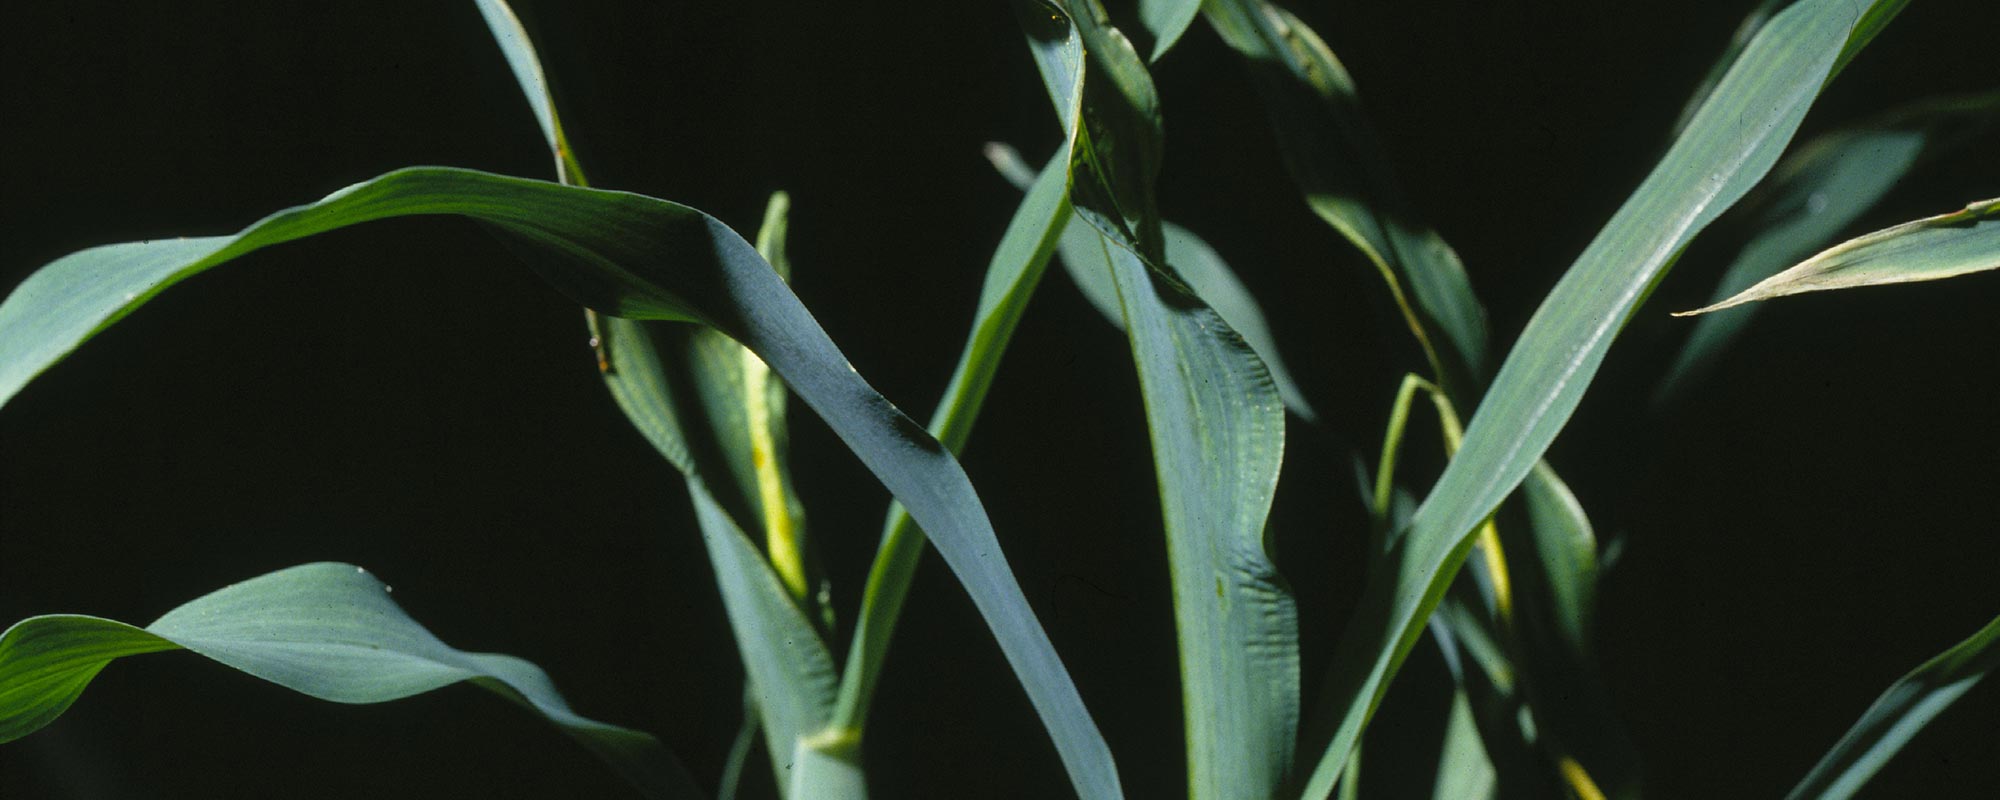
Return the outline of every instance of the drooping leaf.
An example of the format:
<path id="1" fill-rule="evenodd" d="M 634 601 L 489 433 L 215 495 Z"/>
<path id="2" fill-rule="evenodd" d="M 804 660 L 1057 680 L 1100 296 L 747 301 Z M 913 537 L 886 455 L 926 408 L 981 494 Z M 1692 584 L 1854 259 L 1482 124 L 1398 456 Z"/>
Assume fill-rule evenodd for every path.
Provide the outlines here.
<path id="1" fill-rule="evenodd" d="M 0 635 L 0 743 L 15 740 L 47 725 L 69 707 L 103 668 L 122 656 L 185 649 L 251 675 L 319 699 L 344 703 L 378 703 L 402 698 L 461 682 L 475 683 L 541 715 L 600 757 L 649 797 L 690 798 L 702 796 L 677 760 L 652 735 L 584 718 L 572 710 L 540 667 L 508 655 L 466 652 L 448 646 L 408 616 L 390 599 L 388 586 L 354 565 L 323 562 L 288 568 L 226 587 L 180 606 L 143 628 L 107 619 L 78 615 L 37 616 L 17 623 Z"/>
<path id="2" fill-rule="evenodd" d="M 680 399 L 698 393 L 691 372 L 701 365 L 695 328 L 612 318 L 602 328 L 612 369 L 603 377 L 614 399 L 646 439 L 682 472 L 742 660 L 778 785 L 785 786 L 792 765 L 793 744 L 826 723 L 838 681 L 830 651 L 804 609 L 736 519 L 715 496 L 706 477 L 710 471 L 723 472 L 723 486 L 731 486 L 727 467 L 703 404 Z"/>
<path id="3" fill-rule="evenodd" d="M 954 454 L 963 451 L 1010 340 L 1049 262 L 1058 231 L 1057 221 L 1067 213 L 1070 172 L 1066 147 L 1033 182 L 1008 225 L 990 261 L 968 340 L 928 428 Z M 923 550 L 923 536 L 904 507 L 894 503 L 888 514 L 878 552 L 870 571 L 847 660 L 834 721 L 816 742 L 836 745 L 860 738 L 894 629 Z M 1072 37 L 1061 48 L 1080 62 L 1081 54 Z"/>
<path id="4" fill-rule="evenodd" d="M 1339 721 L 1306 786 L 1305 797 L 1325 797 L 1398 666 L 1468 552 L 1474 530 L 1529 473 L 1575 409 L 1616 334 L 1690 238 L 1744 194 L 1774 164 L 1869 10 L 1842 0 L 1800 0 L 1772 18 L 1751 41 L 1672 147 L 1572 266 L 1528 323 L 1467 428 L 1465 443 L 1386 557 L 1373 568 L 1354 620 L 1343 632 L 1329 683 L 1327 718 Z"/>
<path id="5" fill-rule="evenodd" d="M 767 262 L 725 225 L 694 209 L 641 195 L 587 189 L 448 168 L 414 168 L 394 172 L 340 191 L 319 202 L 279 212 L 235 235 L 112 245 L 70 254 L 40 269 L 0 305 L 0 403 L 89 337 L 177 281 L 259 248 L 366 221 L 400 215 L 455 214 L 473 217 L 504 236 L 544 279 L 586 306 L 611 314 L 642 319 L 698 321 L 726 332 L 762 357 L 830 426 L 917 519 L 966 588 L 1014 667 L 1079 788 L 1094 798 L 1117 783 L 1108 749 L 1010 571 L 976 494 L 950 454 L 861 379 Z"/>
<path id="6" fill-rule="evenodd" d="M 1148 62 L 1157 62 L 1181 37 L 1200 11 L 1201 0 L 1139 0 L 1139 12 L 1142 22 L 1154 38 L 1154 46 Z"/>
<path id="7" fill-rule="evenodd" d="M 1167 266 L 1164 239 L 1153 190 L 1159 166 L 1161 127 L 1156 92 L 1139 56 L 1093 0 L 1079 0 L 1065 5 L 1086 55 L 1080 116 L 1072 117 L 1066 103 L 1056 106 L 1072 148 L 1072 202 L 1078 218 L 1095 228 L 1115 285 L 1147 412 L 1174 593 L 1191 798 L 1270 796 L 1290 774 L 1295 747 L 1298 687 L 1297 619 L 1294 602 L 1265 545 L 1264 530 L 1283 452 L 1283 406 L 1266 367 L 1238 335 Z M 1076 96 L 1078 91 L 1053 47 L 1032 46 L 1052 97 Z M 1032 31 L 1041 21 L 1024 17 L 1035 43 Z M 1041 10 L 1023 3 L 1030 16 Z"/>
<path id="8" fill-rule="evenodd" d="M 1921 729 L 2000 664 L 2000 616 L 1972 636 L 1911 671 L 1889 687 L 1787 796 L 1788 800 L 1841 800 L 1854 794 Z"/>
<path id="9" fill-rule="evenodd" d="M 1287 168 L 1312 210 L 1359 249 L 1379 271 L 1440 382 L 1453 397 L 1469 405 L 1477 400 L 1476 388 L 1486 375 L 1487 323 L 1456 253 L 1436 232 L 1416 222 L 1362 113 L 1353 81 L 1333 53 L 1311 29 L 1268 0 L 1211 0 L 1203 5 L 1204 15 L 1226 43 L 1245 59 L 1255 88 L 1262 99 Z"/>
<path id="10" fill-rule="evenodd" d="M 1676 316 L 1705 314 L 1771 298 L 1817 291 L 1937 280 L 2000 267 L 2000 198 L 1972 203 L 1959 211 L 1924 218 L 1867 234 L 1832 247 L 1721 302 Z"/>
<path id="11" fill-rule="evenodd" d="M 1928 100 L 1817 138 L 1803 145 L 1773 169 L 1772 177 L 1731 214 L 1751 218 L 1755 230 L 1726 269 L 1709 302 L 1719 303 L 1827 246 L 1917 165 L 1965 143 L 2000 115 L 2000 93 Z M 1755 306 L 1746 306 L 1700 319 L 1655 390 L 1656 400 L 1663 402 L 1700 378 L 1709 362 L 1735 339 L 1754 316 Z"/>
<path id="12" fill-rule="evenodd" d="M 1191 231 L 1170 221 L 1162 222 L 1166 261 L 1194 294 L 1210 306 L 1245 340 L 1269 369 L 1286 407 L 1310 423 L 1318 418 L 1281 357 L 1262 308 L 1223 258 L 1205 241 Z M 1090 303 L 1115 326 L 1123 329 L 1123 313 L 1098 234 L 1086 224 L 1072 224 L 1066 214 L 1057 248 L 1067 272 Z M 987 155 L 998 171 L 1025 192 L 1034 176 L 1013 149 L 1002 145 L 989 145 Z"/>
<path id="13" fill-rule="evenodd" d="M 684 475 L 747 677 L 746 720 L 723 776 L 721 795 L 733 795 L 750 741 L 761 730 L 778 787 L 787 786 L 795 742 L 827 721 L 837 679 L 830 652 L 806 611 L 814 605 L 803 538 L 804 510 L 792 491 L 786 456 L 785 390 L 761 360 L 728 337 L 709 329 L 651 329 L 659 323 L 601 319 L 590 309 L 584 312 L 609 390 L 634 425 Z M 476 0 L 536 116 L 555 159 L 559 183 L 583 186 L 586 182 L 570 150 L 538 58 L 525 29 L 504 0 Z M 789 198 L 781 192 L 772 195 L 756 247 L 782 278 L 790 278 L 785 248 Z M 712 476 L 740 510 L 734 516 L 713 493 L 705 476 Z M 760 553 L 742 531 L 745 524 L 763 529 L 767 549 Z M 680 421 L 691 414 L 704 436 L 692 444 Z M 819 604 L 821 620 L 831 627 L 831 609 Z M 684 412 L 675 407 L 675 396 L 692 405 Z M 621 342 L 615 352 L 607 343 L 614 338 Z"/>

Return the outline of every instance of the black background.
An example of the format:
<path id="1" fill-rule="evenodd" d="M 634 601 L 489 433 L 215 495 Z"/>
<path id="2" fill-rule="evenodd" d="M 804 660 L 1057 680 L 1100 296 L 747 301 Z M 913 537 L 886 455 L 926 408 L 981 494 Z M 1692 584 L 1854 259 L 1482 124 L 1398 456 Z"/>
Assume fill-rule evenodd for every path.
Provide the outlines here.
<path id="1" fill-rule="evenodd" d="M 65 610 L 140 622 L 227 583 L 307 560 L 350 560 L 386 577 L 410 612 L 456 646 L 521 654 L 547 668 L 583 714 L 656 732 L 710 783 L 738 722 L 740 671 L 679 481 L 623 421 L 596 378 L 577 311 L 468 222 L 386 221 L 258 253 L 170 291 L 37 381 L 0 412 L 0 621 Z M 1663 414 L 1641 403 L 1688 324 L 1665 316 L 1705 297 L 1729 249 L 1704 239 L 1632 324 L 1553 455 L 1605 536 L 1625 540 L 1598 619 L 1604 668 L 1659 796 L 1775 796 L 1798 778 L 1888 682 L 2000 612 L 1993 506 L 1996 276 L 1773 303 L 1703 387 Z M 906 410 L 925 416 L 956 359 L 985 263 L 1018 196 L 979 157 L 982 141 L 1011 141 L 1036 161 L 1054 145 L 1056 126 L 1006 4 L 524 3 L 579 153 L 597 184 L 688 202 L 750 232 L 771 189 L 792 191 L 795 287 L 863 374 Z M 232 231 L 260 216 L 402 165 L 434 163 L 548 177 L 540 135 L 472 3 L 67 3 L 14 4 L 0 40 L 0 286 L 67 252 L 107 242 Z M 1294 4 L 1347 62 L 1411 196 L 1463 256 L 1503 345 L 1654 158 L 1686 94 L 1721 50 L 1747 3 L 1505 1 Z M 1173 797 L 1182 776 L 1170 608 L 1140 405 L 1121 339 L 1053 272 L 1023 324 L 966 460 L 1026 589 L 1112 743 L 1132 797 Z M 114 665 L 58 724 L 0 750 L 0 797 L 615 797 L 623 789 L 585 753 L 512 707 L 463 686 L 388 705 L 351 707 L 314 702 L 182 654 Z M 1209 239 L 1267 302 L 1292 365 L 1342 435 L 1372 451 L 1397 376 L 1413 362 L 1360 258 L 1297 202 L 1239 66 L 1200 23 L 1155 71 L 1168 117 L 1165 212 Z M 963 594 L 933 559 L 926 562 L 883 684 L 867 755 L 878 797 L 1042 797 L 1068 792 L 1053 751 Z M 1295 423 L 1276 519 L 1302 603 L 1309 687 L 1357 590 L 1362 526 L 1344 455 Z M 1971 3 L 1916 3 L 1825 93 L 1804 136 L 1931 94 L 1986 89 L 1993 15 L 1968 20 Z M 815 418 L 794 414 L 794 468 L 848 619 L 887 498 Z M 1877 780 L 1882 796 L 2000 789 L 2000 695 L 1982 687 L 1916 740 Z M 1915 175 L 1857 228 L 1870 229 L 2000 193 L 1989 139 Z M 1398 797 L 1395 769 L 1375 768 L 1369 789 Z M 1394 694 L 1377 727 L 1399 726 Z"/>

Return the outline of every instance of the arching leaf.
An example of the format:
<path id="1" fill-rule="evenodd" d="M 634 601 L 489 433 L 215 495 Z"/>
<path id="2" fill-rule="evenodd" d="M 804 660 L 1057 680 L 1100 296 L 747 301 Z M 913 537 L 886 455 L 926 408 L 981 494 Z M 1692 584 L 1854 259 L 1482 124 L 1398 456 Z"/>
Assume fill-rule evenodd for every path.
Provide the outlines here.
<path id="1" fill-rule="evenodd" d="M 651 735 L 581 717 L 568 706 L 546 674 L 532 663 L 507 655 L 468 652 L 449 647 L 403 612 L 389 597 L 389 588 L 359 566 L 324 562 L 288 568 L 226 587 L 178 607 L 144 628 L 102 618 L 77 615 L 37 616 L 16 624 L 0 635 L 0 743 L 17 739 L 45 726 L 67 709 L 106 665 L 124 656 L 184 649 L 262 679 L 322 700 L 345 703 L 384 703 L 468 680 L 538 713 L 600 757 L 651 798 L 693 798 L 701 796 L 681 764 Z"/>

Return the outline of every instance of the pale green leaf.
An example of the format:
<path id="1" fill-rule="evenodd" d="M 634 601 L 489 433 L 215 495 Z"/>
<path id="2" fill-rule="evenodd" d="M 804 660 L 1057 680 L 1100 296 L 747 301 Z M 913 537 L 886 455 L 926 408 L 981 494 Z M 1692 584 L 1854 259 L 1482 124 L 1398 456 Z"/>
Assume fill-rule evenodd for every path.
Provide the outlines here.
<path id="1" fill-rule="evenodd" d="M 1465 443 L 1387 556 L 1375 565 L 1357 611 L 1336 652 L 1326 715 L 1337 723 L 1304 792 L 1310 798 L 1326 797 L 1385 688 L 1469 550 L 1473 531 L 1529 473 L 1576 408 L 1616 334 L 1690 239 L 1743 194 L 1774 164 L 1858 28 L 1866 9 L 1846 0 L 1801 0 L 1778 14 L 1758 32 L 1666 155 L 1588 246 L 1531 318 L 1467 428 Z"/>
<path id="2" fill-rule="evenodd" d="M 1740 24 L 1724 52 L 1698 85 L 1670 130 L 1676 139 L 1692 120 L 1695 113 L 1741 56 L 1748 45 L 1776 13 L 1798 0 L 1762 0 Z M 1859 51 L 1875 38 L 1908 4 L 1909 0 L 1887 0 L 1871 4 L 1857 23 L 1835 64 L 1828 74 L 1828 79 L 1838 75 Z"/>
<path id="3" fill-rule="evenodd" d="M 235 235 L 112 245 L 64 256 L 30 276 L 0 307 L 0 401 L 104 327 L 177 281 L 259 248 L 374 219 L 417 214 L 459 214 L 477 219 L 499 233 L 550 283 L 587 306 L 610 314 L 643 319 L 699 321 L 726 332 L 762 357 L 833 429 L 928 532 L 998 639 L 1079 786 L 1116 786 L 1109 751 L 1016 582 L 975 492 L 951 454 L 864 382 L 767 262 L 732 230 L 697 210 L 642 195 L 594 190 L 456 169 L 413 167 L 349 187 L 317 203 L 279 212 Z"/>
<path id="4" fill-rule="evenodd" d="M 357 566 L 326 562 L 288 568 L 226 587 L 178 607 L 144 628 L 86 615 L 52 615 L 29 618 L 0 633 L 0 743 L 17 739 L 50 723 L 76 700 L 94 676 L 114 659 L 130 655 L 184 649 L 262 679 L 316 698 L 341 703 L 384 703 L 468 680 L 540 714 L 599 756 L 648 796 L 665 798 L 701 796 L 679 762 L 651 735 L 591 720 L 574 713 L 539 667 L 510 655 L 465 652 L 448 646 L 404 613 L 389 597 L 389 587 Z"/>
<path id="5" fill-rule="evenodd" d="M 1977 633 L 1910 672 L 1889 687 L 1787 797 L 1791 800 L 1839 800 L 1852 796 L 1921 729 L 2000 664 L 2000 617 L 1996 617 Z"/>
<path id="6" fill-rule="evenodd" d="M 1154 38 L 1154 47 L 1147 61 L 1156 62 L 1178 41 L 1200 11 L 1201 0 L 1139 0 L 1139 14 L 1143 24 Z"/>
<path id="7" fill-rule="evenodd" d="M 1310 423 L 1318 418 L 1279 354 L 1276 342 L 1260 304 L 1223 259 L 1204 239 L 1171 221 L 1162 222 L 1166 258 L 1173 271 L 1244 339 L 1269 369 L 1287 408 Z M 1086 225 L 1071 224 L 1068 213 L 1060 223 L 1062 234 L 1057 247 L 1066 271 L 1090 303 L 1115 326 L 1123 329 L 1123 314 L 1098 232 Z M 987 155 L 999 172 L 1019 188 L 1026 191 L 1034 175 L 1012 148 L 995 144 L 987 147 Z"/>
<path id="8" fill-rule="evenodd" d="M 798 741 L 793 755 L 787 791 L 789 797 L 816 800 L 840 798 L 867 798 L 867 787 L 857 741 L 843 739 L 835 742 L 815 737 Z"/>
<path id="9" fill-rule="evenodd" d="M 1772 176 L 1731 215 L 1750 218 L 1756 230 L 1732 259 L 1709 302 L 1719 303 L 1827 246 L 1917 165 L 1965 143 L 2000 115 L 2000 93 L 1928 100 L 1806 142 L 1773 169 Z M 1746 306 L 1699 320 L 1655 391 L 1661 402 L 1699 378 L 1712 359 L 1734 340 L 1753 317 L 1756 306 Z"/>
<path id="10" fill-rule="evenodd" d="M 1494 767 L 1488 757 L 1473 719 L 1471 706 L 1463 690 L 1454 693 L 1432 794 L 1433 800 L 1482 800 L 1493 796 L 1496 778 Z"/>
<path id="11" fill-rule="evenodd" d="M 1298 663 L 1296 606 L 1265 545 L 1265 527 L 1283 448 L 1284 421 L 1281 401 L 1267 369 L 1238 334 L 1167 267 L 1164 239 L 1153 190 L 1159 164 L 1161 127 L 1156 92 L 1142 62 L 1123 35 L 1109 25 L 1096 3 L 1082 0 L 1067 5 L 1088 58 L 1080 126 L 1065 116 L 1075 174 L 1072 199 L 1077 216 L 1095 228 L 1116 289 L 1147 412 L 1174 593 L 1191 798 L 1268 797 L 1285 781 L 1292 767 L 1297 723 Z M 1034 48 L 1053 96 L 1058 93 L 1051 50 Z"/>
<path id="12" fill-rule="evenodd" d="M 586 185 L 583 174 L 568 144 L 557 113 L 552 92 L 533 44 L 517 15 L 504 0 L 474 0 L 517 80 L 523 90 L 555 160 L 559 182 L 576 185 Z"/>
<path id="13" fill-rule="evenodd" d="M 1818 291 L 1937 280 L 2000 267 L 2000 198 L 1971 203 L 1962 210 L 1921 219 L 1881 230 L 1841 243 L 1756 284 L 1727 300 L 1676 316 L 1705 314 L 1771 298 Z"/>

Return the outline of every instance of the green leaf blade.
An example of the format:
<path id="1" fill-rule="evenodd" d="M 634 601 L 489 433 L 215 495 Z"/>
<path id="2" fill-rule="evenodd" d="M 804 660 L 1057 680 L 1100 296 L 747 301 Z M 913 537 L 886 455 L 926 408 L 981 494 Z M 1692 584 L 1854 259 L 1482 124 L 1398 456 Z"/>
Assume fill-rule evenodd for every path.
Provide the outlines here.
<path id="1" fill-rule="evenodd" d="M 1972 636 L 1903 676 L 1883 693 L 1842 738 L 1787 796 L 1788 800 L 1842 800 L 1853 795 L 1927 723 L 2000 665 L 2000 616 Z"/>
<path id="2" fill-rule="evenodd" d="M 1255 352 L 1167 266 L 1163 228 L 1152 191 L 1159 166 L 1161 128 L 1157 95 L 1142 60 L 1094 3 L 1069 3 L 1069 15 L 1089 57 L 1081 116 L 1073 119 L 1058 105 L 1069 138 L 1075 215 L 1096 231 L 1101 256 L 1077 261 L 1109 267 L 1145 403 L 1174 591 L 1191 798 L 1268 797 L 1289 777 L 1295 750 L 1298 713 L 1298 636 L 1295 602 L 1265 547 L 1265 528 L 1284 446 L 1284 411 L 1276 385 Z M 1048 79 L 1052 96 L 1064 88 Z M 1059 72 L 1044 66 L 1045 80 Z"/>
<path id="3" fill-rule="evenodd" d="M 693 351 L 704 349 L 696 339 L 708 332 L 661 324 L 608 317 L 602 322 L 610 368 L 603 378 L 615 401 L 642 435 L 683 474 L 731 629 L 738 646 L 778 785 L 784 786 L 795 743 L 827 722 L 839 677 L 822 636 L 767 559 L 711 489 L 706 474 L 721 473 L 724 487 L 731 485 L 732 471 L 709 437 L 691 441 L 684 425 L 712 426 L 704 403 L 679 399 L 700 394 L 691 372 L 704 363 Z M 746 499 L 737 503 L 738 514 L 751 513 Z"/>
<path id="4" fill-rule="evenodd" d="M 1165 258 L 1189 289 L 1236 331 L 1266 365 L 1286 407 L 1309 423 L 1319 419 L 1282 357 L 1262 307 L 1235 272 L 1214 248 L 1196 233 L 1170 221 L 1162 221 Z M 1113 326 L 1124 329 L 1123 313 L 1111 275 L 1111 267 L 1097 232 L 1086 224 L 1075 223 L 1067 209 L 1057 223 L 1061 233 L 1056 246 L 1067 273 L 1085 297 Z M 1011 147 L 990 144 L 987 155 L 1000 173 L 1025 192 L 1030 189 L 1034 174 Z"/>
<path id="5" fill-rule="evenodd" d="M 1151 62 L 1158 62 L 1178 41 L 1199 13 L 1202 3 L 1198 0 L 1142 0 L 1139 4 L 1139 14 L 1143 24 L 1154 37 L 1154 46 L 1147 60 Z"/>
<path id="6" fill-rule="evenodd" d="M 1719 303 L 1676 315 L 1681 316 L 1706 314 L 1764 300 L 1803 293 L 1905 283 L 1932 281 L 2000 268 L 2000 198 L 1970 203 L 1962 210 L 1929 217 L 1880 230 L 1834 246 Z"/>
<path id="7" fill-rule="evenodd" d="M 1394 673 L 1468 552 L 1472 531 L 1524 479 L 1574 411 L 1615 335 L 1688 240 L 1749 189 L 1775 162 L 1834 67 L 1864 10 L 1840 0 L 1802 0 L 1777 15 L 1757 34 L 1658 165 L 1594 239 L 1532 317 L 1467 428 L 1465 442 L 1381 565 L 1372 571 L 1357 616 L 1337 649 L 1328 716 L 1338 724 L 1306 787 L 1305 797 L 1325 797 Z"/>
<path id="8" fill-rule="evenodd" d="M 1213 311 L 1153 276 L 1136 257 L 1121 248 L 1111 256 L 1145 403 L 1166 532 L 1175 605 L 1192 797 L 1267 796 L 1291 773 L 1298 719 L 1299 675 L 1296 604 L 1267 549 L 1264 534 L 1283 450 L 1284 410 L 1274 384 L 1252 352 Z"/>
<path id="9" fill-rule="evenodd" d="M 1361 113 L 1357 90 L 1346 69 L 1317 34 L 1284 9 L 1263 0 L 1217 0 L 1204 4 L 1204 15 L 1226 43 L 1247 61 L 1253 84 L 1262 99 L 1287 170 L 1311 209 L 1367 257 L 1384 279 L 1407 324 L 1445 388 L 1454 396 L 1469 402 L 1486 374 L 1487 320 L 1455 251 L 1437 234 L 1414 219 L 1375 136 Z"/>
<path id="10" fill-rule="evenodd" d="M 584 718 L 572 710 L 540 667 L 511 656 L 466 652 L 449 647 L 405 614 L 388 596 L 388 587 L 356 566 L 324 562 L 289 568 L 227 587 L 178 607 L 145 628 L 89 616 L 55 615 L 27 619 L 0 634 L 0 742 L 16 739 L 49 723 L 72 703 L 102 667 L 122 656 L 186 649 L 243 672 L 312 697 L 341 703 L 375 703 L 395 700 L 465 681 L 476 683 L 542 715 L 608 763 L 649 796 L 671 798 L 701 796 L 677 761 L 650 735 Z"/>
<path id="11" fill-rule="evenodd" d="M 1009 569 L 979 499 L 955 458 L 861 379 L 802 304 L 751 245 L 718 221 L 696 210 L 642 195 L 601 191 L 448 168 L 410 168 L 350 187 L 322 201 L 275 214 L 209 251 L 171 244 L 199 257 L 178 266 L 163 280 L 158 269 L 137 269 L 168 259 L 152 248 L 119 252 L 120 258 L 65 258 L 29 279 L 69 287 L 90 301 L 80 309 L 90 329 L 53 319 L 41 303 L 17 293 L 0 305 L 0 352 L 9 358 L 0 377 L 0 403 L 108 322 L 177 280 L 254 249 L 359 222 L 399 215 L 454 214 L 472 217 L 503 233 L 545 280 L 591 309 L 640 319 L 699 321 L 724 331 L 764 359 L 912 512 L 973 598 L 1034 703 L 1081 791 L 1094 798 L 1119 794 L 1110 752 Z"/>

